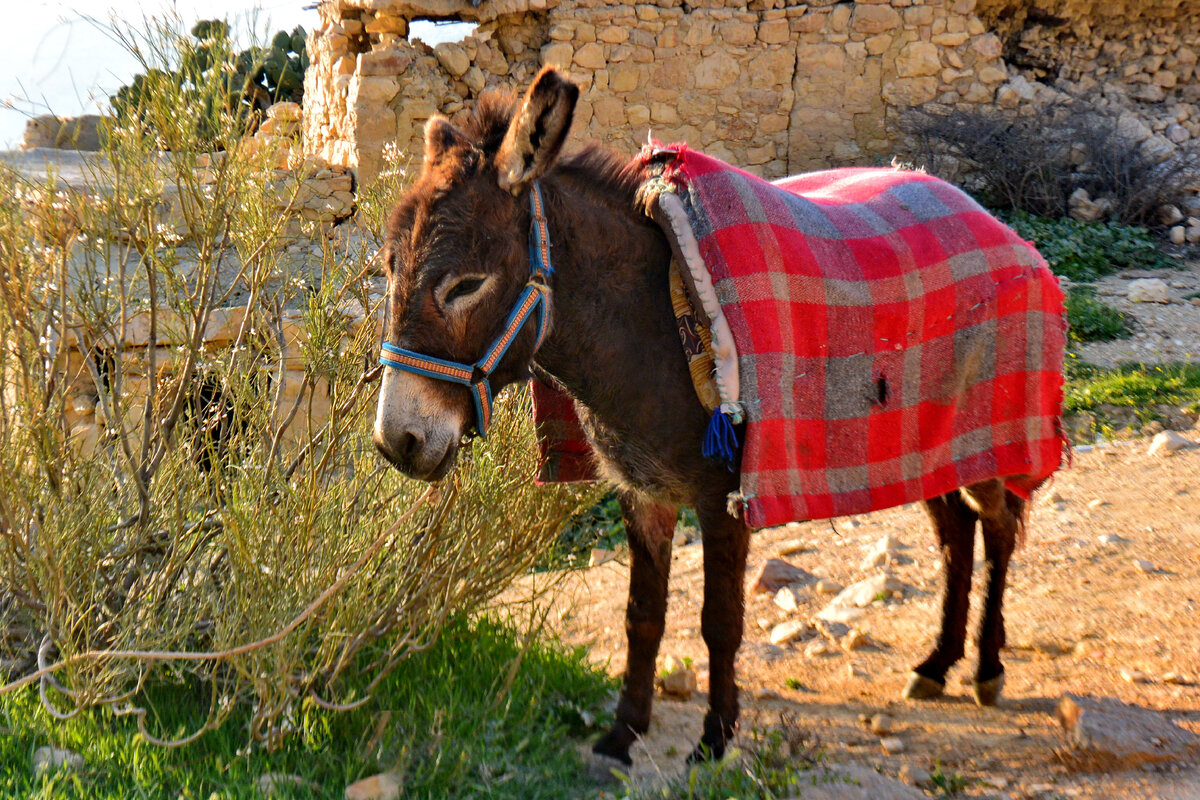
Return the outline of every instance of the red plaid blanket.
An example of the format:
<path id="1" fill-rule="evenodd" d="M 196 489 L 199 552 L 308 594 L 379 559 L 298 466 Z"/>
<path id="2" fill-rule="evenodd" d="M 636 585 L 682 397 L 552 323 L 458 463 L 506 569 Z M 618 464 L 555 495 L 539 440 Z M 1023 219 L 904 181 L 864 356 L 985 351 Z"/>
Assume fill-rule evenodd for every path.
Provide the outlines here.
<path id="1" fill-rule="evenodd" d="M 644 154 L 649 205 L 664 191 L 678 196 L 737 348 L 738 402 L 746 415 L 739 498 L 751 527 L 861 513 L 933 497 L 974 482 L 1002 476 L 1012 491 L 1026 497 L 1059 467 L 1064 445 L 1060 424 L 1064 335 L 1062 292 L 1037 251 L 957 188 L 923 173 L 890 169 L 841 169 L 802 175 L 773 184 L 684 147 Z"/>

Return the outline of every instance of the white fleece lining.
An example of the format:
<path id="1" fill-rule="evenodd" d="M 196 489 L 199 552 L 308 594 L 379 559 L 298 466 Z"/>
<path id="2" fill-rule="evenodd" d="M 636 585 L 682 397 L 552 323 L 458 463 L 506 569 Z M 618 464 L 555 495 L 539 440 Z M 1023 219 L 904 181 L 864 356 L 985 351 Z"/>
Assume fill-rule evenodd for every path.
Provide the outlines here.
<path id="1" fill-rule="evenodd" d="M 731 330 L 723 313 L 712 283 L 711 277 L 700 255 L 698 245 L 682 202 L 676 194 L 669 192 L 660 192 L 655 199 L 671 226 L 671 230 L 690 276 L 691 282 L 708 318 L 711 331 L 715 365 L 714 377 L 722 403 L 722 409 L 734 412 L 740 411 L 740 388 L 737 350 Z"/>

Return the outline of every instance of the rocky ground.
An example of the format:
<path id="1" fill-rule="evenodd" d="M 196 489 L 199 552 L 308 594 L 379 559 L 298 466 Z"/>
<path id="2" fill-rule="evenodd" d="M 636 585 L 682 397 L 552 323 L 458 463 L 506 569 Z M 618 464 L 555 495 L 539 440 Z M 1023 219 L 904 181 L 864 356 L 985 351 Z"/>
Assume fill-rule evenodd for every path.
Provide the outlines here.
<path id="1" fill-rule="evenodd" d="M 925 656 L 938 626 L 941 562 L 922 509 L 910 506 L 852 518 L 790 525 L 756 533 L 746 579 L 750 587 L 767 559 L 780 558 L 805 571 L 784 592 L 747 595 L 747 635 L 738 662 L 746 729 L 792 711 L 835 761 L 864 766 L 917 783 L 932 770 L 964 778 L 963 796 L 1001 798 L 1200 798 L 1200 750 L 1154 764 L 1130 770 L 1071 746 L 1054 713 L 1065 693 L 1114 698 L 1155 711 L 1153 719 L 1200 733 L 1200 627 L 1196 624 L 1200 590 L 1200 449 L 1152 453 L 1145 439 L 1099 448 L 1083 448 L 1033 504 L 1029 540 L 1015 558 L 1008 593 L 1007 689 L 999 708 L 976 708 L 968 684 L 974 651 L 951 674 L 944 700 L 916 703 L 899 699 L 910 668 Z M 658 698 L 654 725 L 637 752 L 634 775 L 644 779 L 677 772 L 699 733 L 707 685 L 707 653 L 699 632 L 703 548 L 694 540 L 674 549 L 668 628 L 659 659 L 691 660 L 701 691 L 687 699 Z M 553 596 L 555 626 L 566 641 L 588 645 L 592 658 L 618 675 L 624 666 L 623 616 L 628 570 L 619 553 L 611 562 L 567 576 Z M 863 608 L 842 600 L 843 628 L 815 620 L 840 589 L 868 579 Z M 1161 755 L 1164 734 L 1150 730 L 1132 743 L 1150 756 Z M 979 610 L 979 568 L 972 611 Z M 781 643 L 787 622 L 795 638 Z M 1200 441 L 1200 430 L 1185 435 Z"/>
<path id="2" fill-rule="evenodd" d="M 1102 279 L 1095 284 L 1097 296 L 1133 318 L 1133 335 L 1129 338 L 1106 342 L 1089 343 L 1079 348 L 1079 358 L 1099 366 L 1110 367 L 1123 361 L 1184 361 L 1200 359 L 1200 260 L 1193 259 L 1181 270 L 1130 270 Z M 1139 297 L 1157 297 L 1159 302 L 1132 299 Z"/>

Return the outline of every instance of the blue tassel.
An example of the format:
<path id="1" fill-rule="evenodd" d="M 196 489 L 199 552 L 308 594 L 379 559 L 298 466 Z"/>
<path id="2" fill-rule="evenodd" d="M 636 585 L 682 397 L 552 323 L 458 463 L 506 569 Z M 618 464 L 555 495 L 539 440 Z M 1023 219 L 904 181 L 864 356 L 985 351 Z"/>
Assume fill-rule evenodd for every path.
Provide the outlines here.
<path id="1" fill-rule="evenodd" d="M 739 444 L 732 420 L 718 408 L 714 412 L 706 431 L 701 452 L 705 457 L 717 459 L 724 463 L 732 470 L 737 450 Z"/>

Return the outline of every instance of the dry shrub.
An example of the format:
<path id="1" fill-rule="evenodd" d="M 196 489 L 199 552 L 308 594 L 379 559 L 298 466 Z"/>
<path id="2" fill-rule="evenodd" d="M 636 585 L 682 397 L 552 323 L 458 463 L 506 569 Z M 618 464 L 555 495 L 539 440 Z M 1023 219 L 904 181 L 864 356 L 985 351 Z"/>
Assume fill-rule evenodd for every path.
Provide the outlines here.
<path id="1" fill-rule="evenodd" d="M 46 706 L 62 716 L 98 703 L 141 716 L 138 695 L 148 681 L 180 677 L 209 686 L 212 712 L 203 730 L 218 725 L 237 703 L 253 706 L 252 737 L 277 742 L 302 702 L 355 703 L 398 661 L 428 645 L 449 616 L 474 611 L 532 565 L 568 517 L 594 500 L 590 489 L 532 487 L 537 457 L 526 392 L 513 392 L 500 402 L 489 441 L 463 448 L 460 468 L 433 492 L 383 466 L 369 439 L 378 337 L 368 280 L 371 254 L 326 247 L 314 267 L 286 262 L 278 194 L 263 177 L 270 166 L 240 151 L 241 121 L 218 101 L 192 108 L 168 93 L 144 100 L 154 107 L 109 133 L 106 166 L 81 190 L 32 184 L 11 173 L 0 174 L 0 585 L 0 677 L 40 683 Z M 199 130 L 219 130 L 226 157 L 211 161 L 212 183 L 197 181 Z M 238 321 L 227 346 L 206 345 L 205 330 L 232 307 Z M 79 421 L 78 389 L 91 384 L 102 429 Z M 172 151 L 154 152 L 145 124 L 169 128 Z M 298 358 L 305 377 L 298 388 L 285 393 L 283 378 Z M 176 32 L 158 26 L 147 34 L 164 54 Z M 300 355 L 285 344 L 303 327 Z M 195 125 L 197 113 L 212 114 L 211 125 Z M 353 299 L 359 318 L 343 312 Z M 145 344 L 129 343 L 137 327 Z"/>
<path id="2" fill-rule="evenodd" d="M 1086 189 L 1092 199 L 1109 198 L 1111 219 L 1127 224 L 1157 225 L 1157 210 L 1164 204 L 1178 202 L 1200 179 L 1200 150 L 1194 143 L 1178 147 L 1167 161 L 1123 132 L 1117 115 L 1112 110 L 1099 108 L 1080 99 L 1030 105 L 1017 112 L 991 108 L 969 109 L 910 110 L 901 122 L 913 148 L 908 157 L 948 180 L 967 186 L 993 208 L 1019 210 L 1043 216 L 1060 217 L 1069 213 L 1069 197 L 1079 188 Z"/>

